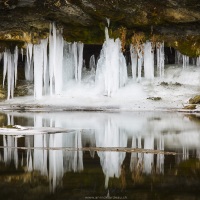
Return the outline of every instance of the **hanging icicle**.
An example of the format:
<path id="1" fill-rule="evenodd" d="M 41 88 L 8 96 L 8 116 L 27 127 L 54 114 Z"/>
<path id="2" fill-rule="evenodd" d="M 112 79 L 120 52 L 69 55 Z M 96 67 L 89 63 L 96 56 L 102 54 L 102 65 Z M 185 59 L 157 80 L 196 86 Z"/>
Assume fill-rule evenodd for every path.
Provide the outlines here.
<path id="1" fill-rule="evenodd" d="M 164 61 L 165 57 L 164 52 L 164 42 L 160 43 L 162 42 L 159 42 L 157 43 L 156 44 L 157 61 L 157 76 L 161 78 L 165 77 L 164 76 Z"/>
<path id="2" fill-rule="evenodd" d="M 17 77 L 17 72 L 18 54 L 18 47 L 16 47 L 15 50 L 14 55 L 11 54 L 10 50 L 5 50 L 4 55 L 3 79 L 3 88 L 5 85 L 5 80 L 7 74 L 7 99 L 13 98 L 14 96 L 14 89 L 16 85 Z"/>
<path id="3" fill-rule="evenodd" d="M 144 77 L 147 79 L 153 80 L 154 78 L 154 48 L 152 47 L 152 43 L 147 41 L 144 45 Z"/>
<path id="4" fill-rule="evenodd" d="M 137 75 L 137 61 L 138 57 L 137 59 L 137 53 L 135 49 L 131 43 L 130 47 L 131 61 L 132 76 L 133 79 L 136 79 Z"/>
<path id="5" fill-rule="evenodd" d="M 199 67 L 200 67 L 200 56 L 196 58 L 196 66 Z"/>

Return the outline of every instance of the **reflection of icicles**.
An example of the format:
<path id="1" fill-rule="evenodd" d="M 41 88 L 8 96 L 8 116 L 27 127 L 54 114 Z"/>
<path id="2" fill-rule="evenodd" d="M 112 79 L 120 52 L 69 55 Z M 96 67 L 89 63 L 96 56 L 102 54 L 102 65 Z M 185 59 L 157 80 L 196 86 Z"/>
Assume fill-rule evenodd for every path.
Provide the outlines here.
<path id="1" fill-rule="evenodd" d="M 77 171 L 82 171 L 83 169 L 83 152 L 81 151 L 75 151 L 74 160 L 74 170 L 75 172 L 77 168 Z M 81 133 L 80 131 L 77 131 L 75 139 L 76 144 L 75 142 L 75 148 L 82 148 Z"/>
<path id="2" fill-rule="evenodd" d="M 71 171 L 73 170 L 75 172 L 84 170 L 83 169 L 83 152 L 81 151 L 65 151 L 64 154 L 64 170 L 67 171 Z M 80 148 L 82 148 L 82 132 L 80 131 L 75 131 L 75 132 L 68 135 L 67 136 L 65 135 L 63 140 L 64 142 L 64 144 L 63 145 L 67 147 Z"/>
<path id="3" fill-rule="evenodd" d="M 136 168 L 137 162 L 138 161 L 137 157 L 137 153 L 131 153 L 130 169 L 132 171 Z M 137 147 L 136 144 L 136 139 L 133 135 L 132 140 L 132 148 L 136 148 Z"/>
<path id="4" fill-rule="evenodd" d="M 34 169 L 33 168 L 32 153 L 30 148 L 31 146 L 30 141 L 30 137 L 26 137 L 25 139 L 26 145 L 28 149 L 27 150 L 27 156 L 26 160 L 27 166 L 27 171 L 30 172 Z"/>
<path id="5" fill-rule="evenodd" d="M 152 171 L 152 169 L 154 161 L 154 154 L 144 154 L 144 171 L 145 173 L 150 174 Z M 154 137 L 152 136 L 146 136 L 144 139 L 144 149 L 154 149 Z"/>
<path id="6" fill-rule="evenodd" d="M 64 171 L 63 166 L 63 151 L 61 150 L 56 150 L 58 151 L 53 150 L 49 150 L 49 175 L 50 187 L 51 191 L 54 191 L 57 185 L 61 184 Z M 62 133 L 58 133 L 54 135 L 52 134 L 51 133 L 49 140 L 49 147 L 51 148 L 58 147 L 62 147 Z"/>
<path id="7" fill-rule="evenodd" d="M 17 143 L 17 139 L 15 136 L 14 141 L 14 148 L 15 146 L 14 153 L 14 161 L 16 169 L 18 168 L 18 154 Z"/>
<path id="8" fill-rule="evenodd" d="M 22 152 L 21 164 L 21 166 L 24 166 L 24 159 L 23 154 Z"/>
<path id="9" fill-rule="evenodd" d="M 158 173 L 162 173 L 163 175 L 164 171 L 164 154 L 157 154 L 157 161 L 156 172 Z M 157 148 L 158 150 L 162 150 L 163 152 L 164 148 L 164 139 L 161 135 L 160 137 L 157 141 Z"/>
<path id="10" fill-rule="evenodd" d="M 39 150 L 35 149 L 34 152 L 34 170 L 36 170 L 40 171 L 42 175 L 47 175 L 47 150 Z M 34 147 L 40 147 L 44 148 L 47 147 L 46 140 L 47 135 L 46 134 L 43 134 L 39 135 L 35 135 L 34 138 Z M 42 127 L 42 117 L 38 116 L 40 117 L 36 117 L 34 121 L 34 126 L 39 128 Z"/>
<path id="11" fill-rule="evenodd" d="M 184 160 L 188 160 L 189 158 L 189 150 L 185 147 L 183 147 L 183 155 L 182 159 Z"/>
<path id="12" fill-rule="evenodd" d="M 4 149 L 4 162 L 7 163 L 8 159 L 8 148 L 4 148 L 3 151 Z M 6 137 L 7 136 L 3 135 L 3 146 L 6 147 L 7 147 L 7 142 Z"/>
<path id="13" fill-rule="evenodd" d="M 127 137 L 126 133 L 122 130 L 120 130 L 118 126 L 110 119 L 109 118 L 106 125 L 105 123 L 105 129 L 104 134 L 101 133 L 97 134 L 96 132 L 96 146 L 99 147 L 126 147 L 127 145 Z M 121 173 L 121 167 L 126 154 L 125 152 L 98 152 L 98 154 L 100 158 L 101 165 L 105 176 L 105 186 L 107 189 L 108 185 L 109 179 L 111 177 L 119 177 Z"/>

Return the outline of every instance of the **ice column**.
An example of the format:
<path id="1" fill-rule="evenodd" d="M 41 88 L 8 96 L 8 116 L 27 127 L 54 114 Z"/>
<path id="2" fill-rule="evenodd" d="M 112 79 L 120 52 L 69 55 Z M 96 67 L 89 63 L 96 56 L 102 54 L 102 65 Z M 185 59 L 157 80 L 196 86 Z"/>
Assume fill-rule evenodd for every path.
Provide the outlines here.
<path id="1" fill-rule="evenodd" d="M 26 80 L 33 81 L 33 45 L 32 43 L 28 43 L 27 45 L 26 52 L 27 50 L 26 55 L 25 71 L 25 76 Z"/>
<path id="2" fill-rule="evenodd" d="M 108 30 L 109 29 L 105 28 L 105 32 L 106 40 L 103 45 L 103 47 L 101 51 L 100 58 L 98 61 L 97 66 L 97 70 L 95 79 L 97 85 L 101 84 L 103 81 L 104 85 L 103 90 L 105 95 L 108 96 L 112 96 L 120 87 L 125 85 L 127 80 L 127 69 L 125 59 L 121 51 L 121 43 L 119 39 L 113 40 L 115 39 L 110 39 L 108 34 Z"/>
<path id="3" fill-rule="evenodd" d="M 137 50 L 138 58 L 138 76 L 137 81 L 140 82 L 141 80 L 142 75 L 142 71 L 143 57 L 143 43 L 141 46 L 142 49 L 141 50 Z"/>
<path id="4" fill-rule="evenodd" d="M 157 154 L 157 161 L 156 172 L 164 174 L 164 154 Z M 164 151 L 164 138 L 165 137 L 161 136 L 157 139 L 157 149 L 163 151 Z"/>
<path id="5" fill-rule="evenodd" d="M 144 45 L 144 77 L 147 79 L 153 80 L 154 78 L 154 52 L 151 42 L 149 42 L 147 41 Z"/>
<path id="6" fill-rule="evenodd" d="M 78 71 L 77 78 L 78 76 L 78 81 L 81 82 L 82 74 L 83 60 L 83 43 L 80 43 L 79 41 L 78 46 L 78 69 L 77 73 Z"/>
<path id="7" fill-rule="evenodd" d="M 135 49 L 131 43 L 130 48 L 131 60 L 132 74 L 132 78 L 135 79 L 136 79 L 137 73 L 137 54 Z"/>
<path id="8" fill-rule="evenodd" d="M 64 88 L 65 86 L 69 80 L 71 80 L 75 78 L 75 65 L 73 51 L 73 45 L 75 44 L 64 42 L 64 50 L 62 51 L 64 51 L 63 55 L 64 53 L 63 62 L 63 77 L 62 75 L 63 82 Z"/>
<path id="9" fill-rule="evenodd" d="M 42 47 L 39 43 L 38 45 L 34 45 L 34 97 L 35 99 L 39 99 L 42 98 L 43 90 L 43 54 Z"/>

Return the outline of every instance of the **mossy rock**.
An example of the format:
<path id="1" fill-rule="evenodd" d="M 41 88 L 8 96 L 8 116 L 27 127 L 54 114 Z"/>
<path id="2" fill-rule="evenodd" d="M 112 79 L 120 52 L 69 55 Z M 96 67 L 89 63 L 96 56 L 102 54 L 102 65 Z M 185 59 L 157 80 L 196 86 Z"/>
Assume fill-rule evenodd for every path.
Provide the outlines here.
<path id="1" fill-rule="evenodd" d="M 147 99 L 151 100 L 158 101 L 162 99 L 161 97 L 148 97 Z"/>
<path id="2" fill-rule="evenodd" d="M 196 95 L 196 96 L 190 99 L 189 100 L 189 104 L 200 104 L 200 95 Z"/>
<path id="3" fill-rule="evenodd" d="M 196 105 L 195 104 L 191 104 L 183 107 L 185 108 L 183 109 L 187 109 L 191 110 L 196 109 Z"/>

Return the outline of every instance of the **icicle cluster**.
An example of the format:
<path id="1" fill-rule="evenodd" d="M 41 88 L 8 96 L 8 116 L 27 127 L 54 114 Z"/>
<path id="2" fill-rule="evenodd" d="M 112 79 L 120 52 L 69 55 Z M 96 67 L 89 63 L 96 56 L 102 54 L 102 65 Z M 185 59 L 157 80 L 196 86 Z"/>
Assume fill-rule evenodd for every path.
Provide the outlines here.
<path id="1" fill-rule="evenodd" d="M 30 81 L 34 80 L 34 95 L 35 99 L 40 99 L 44 95 L 48 94 L 52 95 L 54 94 L 61 95 L 67 82 L 72 79 L 74 79 L 80 83 L 82 78 L 83 56 L 83 43 L 79 43 L 75 42 L 73 44 L 65 42 L 60 31 L 56 29 L 55 24 L 51 24 L 50 29 L 49 38 L 47 39 L 41 40 L 40 44 L 34 44 L 36 45 L 30 44 L 32 43 L 27 44 L 27 56 L 26 61 L 25 72 L 26 80 Z M 48 42 L 49 40 L 49 58 L 47 52 Z"/>
<path id="2" fill-rule="evenodd" d="M 17 81 L 17 73 L 18 55 L 18 48 L 17 45 L 14 51 L 14 54 L 11 54 L 10 50 L 5 50 L 4 54 L 3 55 L 4 59 L 3 72 L 3 88 L 5 84 L 6 74 L 7 76 L 7 99 L 13 98 L 14 96 L 14 89 L 16 85 Z"/>
<path id="3" fill-rule="evenodd" d="M 105 28 L 105 32 L 106 40 L 103 45 L 103 47 L 101 51 L 100 57 L 97 64 L 96 78 L 96 84 L 98 85 L 102 85 L 100 84 L 104 83 L 103 89 L 104 93 L 104 95 L 108 96 L 112 96 L 118 89 L 126 84 L 127 80 L 127 68 L 125 59 L 121 51 L 121 43 L 119 39 L 114 40 L 114 39 L 109 38 L 108 30 L 109 29 Z"/>
<path id="4" fill-rule="evenodd" d="M 142 73 L 142 68 L 144 65 L 144 78 L 149 80 L 153 80 L 154 78 L 154 48 L 152 44 L 152 42 L 146 41 L 146 43 L 140 45 L 140 47 L 136 46 L 130 45 L 131 65 L 132 71 L 132 78 L 136 80 L 139 82 L 141 81 Z M 157 66 L 159 73 L 158 71 L 158 76 L 163 77 L 164 75 L 164 42 L 162 43 L 158 43 L 156 44 L 157 50 Z"/>
<path id="5" fill-rule="evenodd" d="M 180 53 L 180 52 L 176 50 L 175 55 L 175 63 L 179 65 L 182 64 L 183 69 L 184 69 L 189 66 L 189 57 Z"/>
<path id="6" fill-rule="evenodd" d="M 164 76 L 164 61 L 165 57 L 164 52 L 164 42 L 160 43 L 161 42 L 157 43 L 156 44 L 157 61 L 157 73 L 158 77 L 163 78 Z"/>

